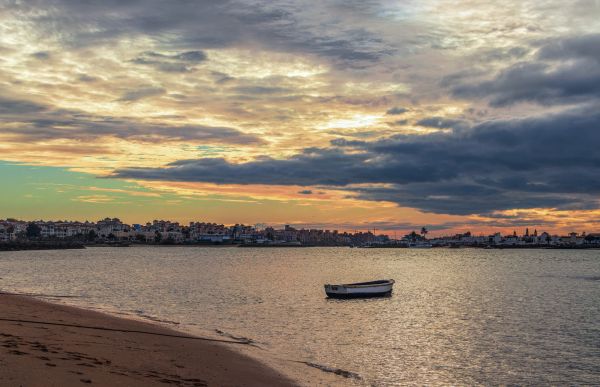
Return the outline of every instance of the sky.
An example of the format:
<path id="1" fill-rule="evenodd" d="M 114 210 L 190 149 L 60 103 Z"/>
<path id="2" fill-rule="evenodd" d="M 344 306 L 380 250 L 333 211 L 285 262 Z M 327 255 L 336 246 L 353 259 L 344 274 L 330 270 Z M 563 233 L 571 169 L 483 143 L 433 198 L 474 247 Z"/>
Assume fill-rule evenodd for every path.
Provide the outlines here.
<path id="1" fill-rule="evenodd" d="M 155 219 L 300 226 L 348 230 L 375 229 L 389 234 L 427 227 L 432 234 L 505 232 L 528 228 L 558 232 L 599 230 L 600 221 L 600 0 L 550 1 L 411 0 L 403 1 L 274 1 L 44 0 L 0 0 L 0 218 L 94 220 L 110 216 L 135 224 Z"/>

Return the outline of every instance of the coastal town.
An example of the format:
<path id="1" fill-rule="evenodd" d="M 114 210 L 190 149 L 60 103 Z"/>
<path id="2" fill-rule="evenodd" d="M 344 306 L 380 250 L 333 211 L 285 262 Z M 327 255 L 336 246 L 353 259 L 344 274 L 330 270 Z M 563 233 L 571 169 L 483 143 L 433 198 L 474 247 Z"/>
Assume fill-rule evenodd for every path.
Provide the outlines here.
<path id="1" fill-rule="evenodd" d="M 252 226 L 240 224 L 230 225 L 202 222 L 191 222 L 187 225 L 165 220 L 156 220 L 143 224 L 127 224 L 116 218 L 106 218 L 96 222 L 60 221 L 27 221 L 8 218 L 0 221 L 0 245 L 7 249 L 33 248 L 38 247 L 58 248 L 81 247 L 98 245 L 117 246 L 125 246 L 141 244 L 156 245 L 232 245 L 244 247 L 285 247 L 340 246 L 371 248 L 420 248 L 443 247 L 455 248 L 466 247 L 495 248 L 593 248 L 600 247 L 600 233 L 570 233 L 566 235 L 552 235 L 547 232 L 527 229 L 519 236 L 516 231 L 506 236 L 498 232 L 491 235 L 475 235 L 470 232 L 427 238 L 428 230 L 424 227 L 398 238 L 392 238 L 388 235 L 367 231 L 348 232 L 344 231 L 301 228 L 300 229 L 287 225 L 282 228 Z"/>

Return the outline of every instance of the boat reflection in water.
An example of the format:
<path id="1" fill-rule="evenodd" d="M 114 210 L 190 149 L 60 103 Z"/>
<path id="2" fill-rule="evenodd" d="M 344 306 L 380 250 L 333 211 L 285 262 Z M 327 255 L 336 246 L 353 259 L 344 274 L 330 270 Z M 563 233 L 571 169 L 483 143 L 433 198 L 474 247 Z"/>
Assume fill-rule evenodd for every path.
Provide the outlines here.
<path id="1" fill-rule="evenodd" d="M 393 286 L 395 282 L 392 278 L 387 280 L 379 280 L 366 282 L 334 285 L 328 284 L 324 285 L 327 296 L 331 298 L 357 298 L 382 297 L 391 296 Z"/>

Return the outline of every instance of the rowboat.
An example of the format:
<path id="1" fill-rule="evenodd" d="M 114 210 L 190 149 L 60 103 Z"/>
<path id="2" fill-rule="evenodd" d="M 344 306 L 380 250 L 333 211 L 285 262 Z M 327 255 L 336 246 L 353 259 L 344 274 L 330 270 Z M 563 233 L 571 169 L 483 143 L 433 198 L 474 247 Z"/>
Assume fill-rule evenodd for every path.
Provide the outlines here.
<path id="1" fill-rule="evenodd" d="M 366 282 L 334 285 L 328 284 L 324 285 L 327 296 L 331 298 L 355 298 L 378 297 L 391 296 L 393 285 L 396 282 L 392 279 L 388 280 L 379 280 Z"/>

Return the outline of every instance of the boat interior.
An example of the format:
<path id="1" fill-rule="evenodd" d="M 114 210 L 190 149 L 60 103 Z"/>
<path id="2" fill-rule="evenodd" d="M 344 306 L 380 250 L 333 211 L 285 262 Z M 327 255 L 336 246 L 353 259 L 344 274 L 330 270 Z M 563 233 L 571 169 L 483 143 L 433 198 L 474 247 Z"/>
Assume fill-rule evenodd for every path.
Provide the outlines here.
<path id="1" fill-rule="evenodd" d="M 394 283 L 394 280 L 377 280 L 375 281 L 370 281 L 366 282 L 354 283 L 340 285 L 340 286 L 351 287 L 367 286 L 376 285 L 381 285 L 385 284 Z"/>

